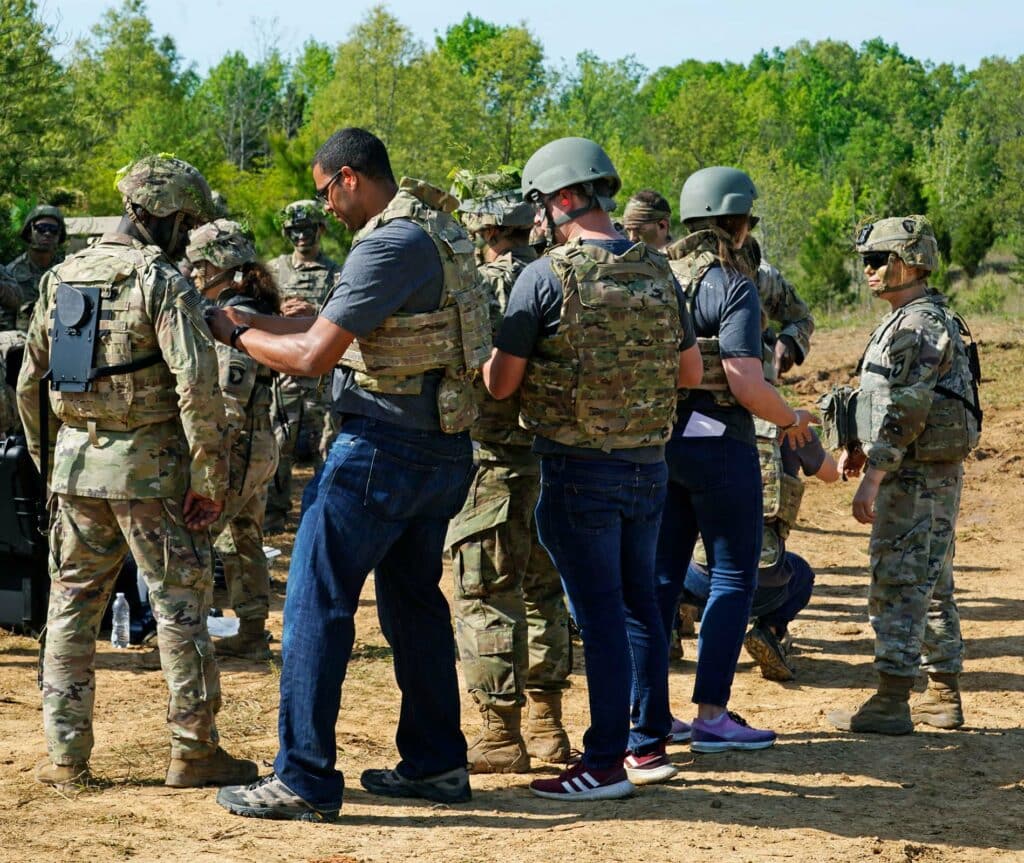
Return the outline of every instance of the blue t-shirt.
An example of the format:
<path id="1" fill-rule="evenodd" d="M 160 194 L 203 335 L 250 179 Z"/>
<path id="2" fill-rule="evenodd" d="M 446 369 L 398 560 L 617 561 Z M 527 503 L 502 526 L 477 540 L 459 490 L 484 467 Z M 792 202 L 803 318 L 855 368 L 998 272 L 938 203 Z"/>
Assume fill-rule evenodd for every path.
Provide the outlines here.
<path id="1" fill-rule="evenodd" d="M 558 330 L 563 298 L 561 281 L 554 272 L 549 258 L 543 257 L 528 265 L 517 279 L 511 291 L 505 313 L 495 340 L 495 346 L 505 353 L 522 358 L 528 358 L 534 353 L 540 340 L 554 336 Z M 664 459 L 664 446 L 654 446 L 615 450 L 608 453 L 595 449 L 567 446 L 538 435 L 535 439 L 533 450 L 542 455 L 570 455 L 578 457 L 604 459 L 610 458 L 637 463 L 655 463 Z M 675 284 L 684 334 L 679 350 L 691 347 L 696 341 L 693 326 L 686 311 L 682 291 Z M 584 240 L 615 255 L 625 254 L 633 245 L 628 239 L 615 240 Z"/>
<path id="2" fill-rule="evenodd" d="M 398 311 L 410 313 L 435 311 L 440 303 L 443 287 L 443 270 L 434 242 L 420 226 L 407 219 L 398 219 L 379 227 L 354 247 L 345 262 L 336 287 L 319 314 L 358 337 L 368 336 L 387 318 Z M 356 384 L 353 370 L 340 368 L 335 370 L 332 387 L 333 411 L 343 414 L 354 414 L 387 421 L 409 428 L 440 431 L 440 423 L 437 405 L 437 390 L 443 371 L 425 373 L 422 393 L 415 395 L 396 395 L 371 392 Z"/>
<path id="3" fill-rule="evenodd" d="M 722 358 L 762 358 L 761 306 L 756 287 L 751 279 L 734 270 L 715 265 L 708 270 L 698 285 L 692 303 L 693 326 L 698 337 L 718 337 Z M 754 423 L 750 412 L 738 405 L 730 406 L 718 405 L 709 391 L 691 390 L 679 403 L 674 435 L 681 437 L 692 414 L 697 412 L 725 424 L 724 434 L 752 445 L 755 443 Z"/>

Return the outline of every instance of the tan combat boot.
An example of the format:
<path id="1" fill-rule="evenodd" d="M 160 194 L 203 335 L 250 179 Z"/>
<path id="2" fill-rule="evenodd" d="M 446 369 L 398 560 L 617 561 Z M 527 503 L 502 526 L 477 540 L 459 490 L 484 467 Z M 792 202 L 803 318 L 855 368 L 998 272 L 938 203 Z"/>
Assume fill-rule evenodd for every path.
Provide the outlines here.
<path id="1" fill-rule="evenodd" d="M 59 788 L 85 785 L 90 781 L 91 776 L 87 762 L 75 762 L 69 765 L 56 764 L 46 760 L 37 765 L 34 776 L 37 782 Z"/>
<path id="2" fill-rule="evenodd" d="M 942 729 L 952 729 L 961 727 L 964 723 L 959 683 L 959 675 L 948 673 L 934 673 L 930 675 L 929 685 L 925 693 L 913 704 L 911 713 L 912 721 L 916 724 L 923 724 Z"/>
<path id="3" fill-rule="evenodd" d="M 697 607 L 686 603 L 681 603 L 678 610 L 677 627 L 677 632 L 680 637 L 693 637 L 696 633 L 696 620 L 698 611 Z"/>
<path id="4" fill-rule="evenodd" d="M 258 769 L 255 762 L 233 757 L 218 746 L 214 752 L 204 757 L 193 759 L 171 758 L 164 784 L 170 788 L 237 785 L 247 785 L 255 782 L 258 778 Z"/>
<path id="5" fill-rule="evenodd" d="M 214 640 L 215 650 L 218 656 L 228 656 L 257 661 L 266 661 L 271 659 L 271 652 L 267 643 L 265 629 L 266 618 L 241 618 L 238 634 Z"/>
<path id="6" fill-rule="evenodd" d="M 529 754 L 541 761 L 549 763 L 567 763 L 571 757 L 571 749 L 568 736 L 562 725 L 562 692 L 527 692 L 529 708 L 527 727 L 524 736 Z"/>
<path id="7" fill-rule="evenodd" d="M 530 758 L 521 735 L 521 706 L 479 705 L 483 720 L 483 728 L 480 735 L 470 746 L 468 751 L 469 771 L 476 774 L 493 773 L 527 773 L 530 769 Z"/>
<path id="8" fill-rule="evenodd" d="M 842 730 L 864 733 L 876 733 L 892 735 L 899 735 L 913 732 L 913 726 L 909 705 L 909 697 L 915 678 L 880 673 L 878 689 L 857 711 L 834 711 L 828 714 L 827 719 L 834 726 Z"/>

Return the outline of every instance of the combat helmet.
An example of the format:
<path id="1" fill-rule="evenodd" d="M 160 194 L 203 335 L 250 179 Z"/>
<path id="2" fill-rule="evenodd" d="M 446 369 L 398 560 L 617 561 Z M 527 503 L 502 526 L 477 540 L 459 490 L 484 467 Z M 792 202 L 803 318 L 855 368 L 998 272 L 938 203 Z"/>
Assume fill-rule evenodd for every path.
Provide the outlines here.
<path id="1" fill-rule="evenodd" d="M 533 225 L 534 213 L 533 206 L 523 201 L 521 190 L 521 173 L 514 168 L 486 174 L 475 174 L 467 170 L 454 171 L 451 193 L 462 200 L 457 210 L 462 214 L 462 221 L 468 232 L 472 233 L 489 226 L 519 228 L 529 228 Z"/>
<path id="2" fill-rule="evenodd" d="M 59 234 L 58 243 L 62 244 L 66 241 L 67 235 L 64 214 L 58 207 L 46 205 L 40 205 L 35 207 L 28 213 L 23 222 L 20 233 L 21 239 L 26 243 L 30 242 L 30 231 L 32 223 L 40 218 L 48 217 L 57 220 L 59 227 Z"/>
<path id="3" fill-rule="evenodd" d="M 201 173 L 192 165 L 182 160 L 166 155 L 156 155 L 143 158 L 134 164 L 117 182 L 117 187 L 127 202 L 137 205 L 158 218 L 180 212 L 190 215 L 204 222 L 215 217 L 214 206 L 209 185 Z"/>
<path id="4" fill-rule="evenodd" d="M 282 231 L 286 236 L 288 230 L 296 225 L 308 223 L 319 225 L 326 225 L 327 221 L 325 213 L 320 203 L 314 200 L 305 199 L 292 202 L 283 208 L 280 215 Z"/>
<path id="5" fill-rule="evenodd" d="M 919 267 L 930 272 L 935 271 L 939 265 L 938 248 L 936 239 L 932 226 L 924 215 L 908 215 L 908 216 L 884 218 L 863 225 L 858 232 L 855 242 L 856 252 L 861 255 L 872 252 L 886 251 L 896 255 L 908 266 Z"/>
<path id="6" fill-rule="evenodd" d="M 694 220 L 727 215 L 741 215 L 750 212 L 758 193 L 752 180 L 744 171 L 731 167 L 715 166 L 698 170 L 689 176 L 683 185 L 680 196 L 680 220 L 685 223 Z"/>
<path id="7" fill-rule="evenodd" d="M 221 269 L 231 269 L 257 261 L 257 254 L 253 244 L 239 224 L 227 219 L 217 219 L 191 231 L 189 235 L 189 243 L 185 253 L 188 261 L 194 264 L 205 260 Z"/>
<path id="8" fill-rule="evenodd" d="M 603 148 L 592 140 L 578 137 L 566 137 L 552 141 L 535 151 L 523 168 L 521 189 L 524 200 L 534 202 L 561 189 L 576 185 L 591 186 L 603 209 L 611 211 L 615 208 L 614 197 L 621 188 L 621 180 L 611 160 Z"/>

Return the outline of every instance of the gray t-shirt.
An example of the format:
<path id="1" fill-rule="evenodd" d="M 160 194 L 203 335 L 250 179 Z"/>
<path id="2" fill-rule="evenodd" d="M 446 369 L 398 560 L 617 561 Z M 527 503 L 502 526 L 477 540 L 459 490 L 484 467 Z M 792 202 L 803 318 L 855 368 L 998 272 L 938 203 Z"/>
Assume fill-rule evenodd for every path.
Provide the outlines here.
<path id="1" fill-rule="evenodd" d="M 495 346 L 507 354 L 527 359 L 534 353 L 540 340 L 554 336 L 557 332 L 560 319 L 563 296 L 561 282 L 552 269 L 550 259 L 542 257 L 525 268 L 516 281 L 510 294 L 504 317 L 495 340 Z M 610 458 L 637 463 L 655 463 L 664 459 L 664 447 L 658 446 L 613 450 L 607 454 L 600 450 L 566 446 L 537 435 L 533 449 L 539 454 L 557 454 L 600 459 Z M 680 351 L 696 343 L 692 322 L 686 311 L 681 289 L 676 283 L 676 290 L 684 332 Z M 588 240 L 584 242 L 598 246 L 613 254 L 623 254 L 633 245 L 629 240 Z"/>
<path id="2" fill-rule="evenodd" d="M 435 311 L 438 307 L 443 289 L 443 270 L 435 245 L 427 233 L 411 220 L 397 219 L 378 228 L 352 249 L 344 264 L 336 287 L 319 314 L 358 337 L 368 335 L 396 311 L 411 313 Z M 391 422 L 409 428 L 440 431 L 437 403 L 437 390 L 443 371 L 425 374 L 422 392 L 417 395 L 395 395 L 370 392 L 357 385 L 352 370 L 340 368 L 335 370 L 332 388 L 335 413 L 358 415 Z"/>

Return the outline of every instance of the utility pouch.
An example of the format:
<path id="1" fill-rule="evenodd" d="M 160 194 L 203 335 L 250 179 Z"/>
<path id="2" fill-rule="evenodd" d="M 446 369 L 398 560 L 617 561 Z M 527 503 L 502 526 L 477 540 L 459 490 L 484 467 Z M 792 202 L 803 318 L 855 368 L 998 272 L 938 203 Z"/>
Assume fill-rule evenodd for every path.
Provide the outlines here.
<path id="1" fill-rule="evenodd" d="M 476 420 L 479 414 L 479 408 L 476 390 L 468 376 L 454 376 L 447 373 L 440 381 L 437 392 L 437 404 L 441 430 L 446 433 L 452 434 L 468 430 Z"/>
<path id="2" fill-rule="evenodd" d="M 857 391 L 848 385 L 836 386 L 819 398 L 817 402 L 822 421 L 822 442 L 826 449 L 834 450 L 844 448 L 852 443 L 859 442 L 855 429 Z"/>

